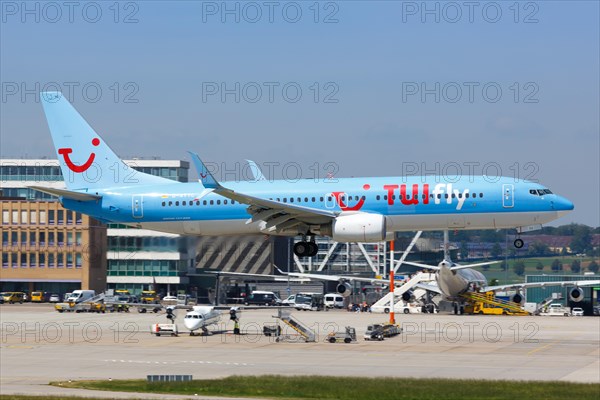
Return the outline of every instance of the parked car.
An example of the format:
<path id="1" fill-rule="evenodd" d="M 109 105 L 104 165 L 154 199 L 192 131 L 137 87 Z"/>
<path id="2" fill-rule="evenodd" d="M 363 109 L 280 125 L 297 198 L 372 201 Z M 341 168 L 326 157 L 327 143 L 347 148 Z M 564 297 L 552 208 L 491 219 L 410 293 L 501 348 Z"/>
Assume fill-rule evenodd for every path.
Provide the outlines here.
<path id="1" fill-rule="evenodd" d="M 12 304 L 17 303 L 17 302 L 22 304 L 24 301 L 24 297 L 25 293 L 21 292 L 3 292 L 0 294 L 3 298 L 4 302 L 6 302 Z"/>
<path id="2" fill-rule="evenodd" d="M 582 308 L 578 307 L 574 307 L 571 312 L 572 316 L 583 316 L 584 314 L 584 312 Z"/>
<path id="3" fill-rule="evenodd" d="M 60 302 L 60 295 L 55 293 L 54 293 L 49 296 L 49 302 L 53 303 L 57 303 Z"/>
<path id="4" fill-rule="evenodd" d="M 595 306 L 593 309 L 593 315 L 596 316 L 600 316 L 600 306 Z"/>

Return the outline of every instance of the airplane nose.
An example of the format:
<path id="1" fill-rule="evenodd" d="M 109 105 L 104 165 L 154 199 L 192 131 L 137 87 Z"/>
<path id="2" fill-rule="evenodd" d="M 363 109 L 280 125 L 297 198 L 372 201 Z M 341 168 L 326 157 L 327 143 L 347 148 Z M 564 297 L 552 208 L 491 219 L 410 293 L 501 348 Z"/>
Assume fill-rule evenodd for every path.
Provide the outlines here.
<path id="1" fill-rule="evenodd" d="M 555 210 L 564 212 L 565 213 L 573 210 L 574 208 L 574 204 L 569 200 L 565 198 L 560 196 L 555 196 L 557 197 L 554 201 L 554 206 Z"/>

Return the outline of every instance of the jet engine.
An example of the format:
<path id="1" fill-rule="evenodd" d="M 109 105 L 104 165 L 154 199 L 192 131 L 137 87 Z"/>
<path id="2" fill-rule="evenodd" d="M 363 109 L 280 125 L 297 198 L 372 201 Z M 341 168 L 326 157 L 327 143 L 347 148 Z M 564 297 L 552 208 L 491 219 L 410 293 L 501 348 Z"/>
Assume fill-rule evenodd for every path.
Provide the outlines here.
<path id="1" fill-rule="evenodd" d="M 332 227 L 332 239 L 339 242 L 376 242 L 383 241 L 386 236 L 386 217 L 380 214 L 362 213 L 354 213 L 356 214 L 342 215 L 338 216 L 333 222 Z"/>
<path id="2" fill-rule="evenodd" d="M 412 291 L 409 290 L 409 291 L 404 292 L 402 295 L 402 299 L 404 302 L 408 302 L 412 299 L 413 295 Z"/>
<path id="3" fill-rule="evenodd" d="M 173 324 L 176 317 L 175 312 L 175 308 L 173 307 L 167 307 L 166 310 L 166 315 L 167 319 L 171 320 L 171 321 Z"/>
<path id="4" fill-rule="evenodd" d="M 352 287 L 349 282 L 341 282 L 337 285 L 336 289 L 337 293 L 338 293 L 344 297 L 349 297 L 352 293 Z"/>
<path id="5" fill-rule="evenodd" d="M 569 299 L 574 302 L 581 302 L 584 298 L 584 292 L 581 288 L 577 287 L 575 287 L 569 291 Z"/>
<path id="6" fill-rule="evenodd" d="M 521 293 L 518 292 L 511 297 L 511 301 L 515 303 L 520 304 L 524 301 L 523 296 Z"/>

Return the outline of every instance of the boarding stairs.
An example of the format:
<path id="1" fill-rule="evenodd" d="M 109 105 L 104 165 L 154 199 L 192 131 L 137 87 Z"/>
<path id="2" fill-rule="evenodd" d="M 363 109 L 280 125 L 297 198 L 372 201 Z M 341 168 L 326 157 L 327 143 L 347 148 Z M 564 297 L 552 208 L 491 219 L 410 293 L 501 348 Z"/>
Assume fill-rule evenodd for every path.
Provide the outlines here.
<path id="1" fill-rule="evenodd" d="M 435 274 L 431 273 L 419 272 L 401 286 L 395 288 L 394 293 L 395 306 L 403 302 L 402 296 L 408 291 L 413 290 L 412 294 L 415 299 L 419 299 L 426 295 L 427 291 L 421 288 L 414 288 L 420 283 L 435 281 Z M 373 307 L 389 307 L 390 305 L 392 294 L 388 293 L 371 306 Z"/>
<path id="2" fill-rule="evenodd" d="M 304 338 L 305 342 L 316 342 L 316 337 L 315 332 L 306 325 L 292 316 L 290 310 L 279 309 L 278 314 L 275 318 L 279 319 L 296 331 L 300 336 Z"/>
<path id="3" fill-rule="evenodd" d="M 555 302 L 561 298 L 563 296 L 560 296 L 557 298 L 556 294 L 552 294 L 552 295 L 548 297 L 541 302 L 536 305 L 536 309 L 533 313 L 534 315 L 538 315 L 548 306 L 552 303 Z"/>
<path id="4" fill-rule="evenodd" d="M 99 303 L 104 301 L 105 297 L 105 293 L 100 293 L 93 297 L 83 301 L 82 303 L 89 303 L 87 304 L 94 303 Z"/>
<path id="5" fill-rule="evenodd" d="M 478 303 L 486 305 L 489 307 L 501 308 L 505 314 L 516 315 L 530 315 L 530 313 L 524 310 L 520 304 L 514 302 L 502 300 L 495 297 L 495 293 L 492 291 L 483 293 L 479 292 L 471 292 L 463 293 L 461 296 L 471 303 L 474 304 Z M 473 307 L 477 310 L 481 310 L 480 313 L 484 313 L 482 308 Z"/>

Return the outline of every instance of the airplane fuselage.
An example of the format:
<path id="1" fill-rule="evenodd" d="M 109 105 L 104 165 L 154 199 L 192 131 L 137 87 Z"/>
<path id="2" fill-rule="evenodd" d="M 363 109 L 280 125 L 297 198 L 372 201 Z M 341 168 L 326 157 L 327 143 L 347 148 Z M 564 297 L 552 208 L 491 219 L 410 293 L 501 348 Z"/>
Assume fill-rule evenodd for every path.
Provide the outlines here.
<path id="1" fill-rule="evenodd" d="M 200 329 L 205 330 L 208 326 L 217 324 L 221 318 L 221 312 L 209 306 L 194 306 L 192 311 L 187 312 L 184 318 L 184 325 L 190 332 L 194 332 Z"/>
<path id="2" fill-rule="evenodd" d="M 449 267 L 442 266 L 436 275 L 436 280 L 439 288 L 447 299 L 456 300 L 460 294 L 470 291 L 476 291 L 487 286 L 487 280 L 481 272 L 470 268 L 466 268 L 452 271 Z"/>
<path id="3" fill-rule="evenodd" d="M 466 177 L 451 183 L 445 183 L 437 176 L 413 177 L 414 178 L 390 177 L 364 178 L 343 178 L 332 180 L 321 180 L 237 182 L 223 182 L 228 188 L 268 200 L 348 214 L 359 212 L 381 214 L 386 217 L 386 230 L 390 232 L 419 230 L 512 228 L 544 224 L 556 219 L 574 207 L 567 199 L 551 193 L 537 183 L 517 182 L 511 178 L 497 178 L 491 183 L 487 177 Z M 103 197 L 97 201 L 81 201 L 65 198 L 60 199 L 66 208 L 82 212 L 104 221 L 122 223 L 165 232 L 194 235 L 231 235 L 269 233 L 261 221 L 247 223 L 250 216 L 247 211 L 248 206 L 216 194 L 197 183 L 182 183 L 175 182 L 150 186 L 132 186 L 86 190 Z M 309 223 L 318 226 L 328 221 L 316 215 Z M 298 232 L 286 232 L 292 236 Z"/>

